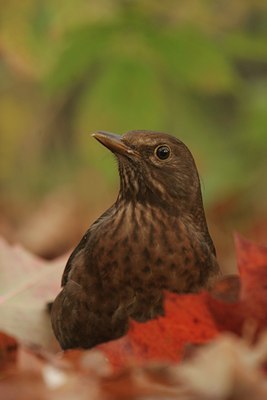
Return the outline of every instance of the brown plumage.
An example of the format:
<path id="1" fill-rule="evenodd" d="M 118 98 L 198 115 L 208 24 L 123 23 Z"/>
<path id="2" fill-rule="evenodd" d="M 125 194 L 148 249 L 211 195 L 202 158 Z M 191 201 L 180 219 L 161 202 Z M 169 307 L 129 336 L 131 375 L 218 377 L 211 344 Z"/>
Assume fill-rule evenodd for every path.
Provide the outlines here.
<path id="1" fill-rule="evenodd" d="M 204 213 L 199 178 L 193 157 L 187 147 L 179 140 L 167 134 L 148 131 L 131 131 L 122 136 L 101 132 L 92 135 L 114 153 L 118 161 L 120 177 L 120 191 L 116 201 L 88 230 L 68 260 L 62 279 L 62 290 L 54 301 L 51 314 L 52 324 L 55 334 L 63 349 L 79 347 L 89 348 L 99 343 L 120 337 L 127 331 L 129 317 L 139 321 L 145 321 L 163 313 L 163 289 L 179 293 L 194 292 L 209 286 L 220 273 L 212 240 L 209 234 Z"/>

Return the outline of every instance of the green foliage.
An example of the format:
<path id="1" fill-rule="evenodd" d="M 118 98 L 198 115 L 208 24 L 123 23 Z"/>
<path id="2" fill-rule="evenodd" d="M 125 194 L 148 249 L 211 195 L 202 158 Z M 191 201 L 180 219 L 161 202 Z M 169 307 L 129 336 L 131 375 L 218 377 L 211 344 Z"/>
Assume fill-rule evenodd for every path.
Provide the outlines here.
<path id="1" fill-rule="evenodd" d="M 33 1 L 21 6 L 18 12 L 11 3 L 5 11 L 11 22 L 3 26 L 3 41 L 5 50 L 2 62 L 8 72 L 0 82 L 10 82 L 15 78 L 9 103 L 5 105 L 4 90 L 0 94 L 3 137 L 3 143 L 9 151 L 2 178 L 6 182 L 16 171 L 15 159 L 21 159 L 19 152 L 22 138 L 34 143 L 36 153 L 28 162 L 25 171 L 25 182 L 33 170 L 40 171 L 44 163 L 53 186 L 61 179 L 63 159 L 77 158 L 75 170 L 82 164 L 89 163 L 103 170 L 107 177 L 113 180 L 109 159 L 102 158 L 102 153 L 84 133 L 99 130 L 108 130 L 121 133 L 133 129 L 151 129 L 171 132 L 185 141 L 192 150 L 198 162 L 205 185 L 206 200 L 212 201 L 221 196 L 249 184 L 248 176 L 256 176 L 266 163 L 267 137 L 267 114 L 266 109 L 267 79 L 267 27 L 266 6 L 246 0 L 235 7 L 224 5 L 219 13 L 208 0 L 195 8 L 195 3 L 182 4 L 168 1 L 165 5 L 140 1 L 133 3 L 103 0 L 97 5 L 87 5 L 79 0 L 76 4 L 49 1 L 44 4 Z M 23 93 L 30 106 L 21 108 L 17 97 Z M 17 41 L 19 11 L 21 15 L 20 26 L 21 42 Z M 53 154 L 54 160 L 49 161 L 48 154 Z M 59 168 L 55 168 L 58 159 Z"/>

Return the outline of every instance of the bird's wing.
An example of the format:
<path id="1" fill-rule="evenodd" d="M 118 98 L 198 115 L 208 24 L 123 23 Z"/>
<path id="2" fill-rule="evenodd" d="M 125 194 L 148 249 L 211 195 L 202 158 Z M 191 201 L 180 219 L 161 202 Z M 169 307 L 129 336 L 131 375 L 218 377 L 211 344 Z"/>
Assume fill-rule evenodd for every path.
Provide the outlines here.
<path id="1" fill-rule="evenodd" d="M 71 254 L 68 260 L 64 270 L 61 282 L 61 287 L 65 286 L 68 281 L 68 277 L 71 270 L 74 264 L 76 256 L 83 250 L 90 239 L 92 231 L 94 236 L 96 230 L 106 217 L 108 217 L 112 211 L 112 210 L 114 206 L 112 206 L 112 207 L 104 212 L 91 226 L 86 232 L 77 246 Z"/>
<path id="2" fill-rule="evenodd" d="M 61 281 L 61 285 L 62 287 L 65 286 L 68 280 L 68 276 L 71 269 L 73 265 L 73 262 L 77 254 L 82 250 L 83 250 L 88 240 L 89 236 L 89 229 L 84 235 L 81 240 L 77 246 L 73 251 L 70 256 L 65 267 L 62 277 Z"/>

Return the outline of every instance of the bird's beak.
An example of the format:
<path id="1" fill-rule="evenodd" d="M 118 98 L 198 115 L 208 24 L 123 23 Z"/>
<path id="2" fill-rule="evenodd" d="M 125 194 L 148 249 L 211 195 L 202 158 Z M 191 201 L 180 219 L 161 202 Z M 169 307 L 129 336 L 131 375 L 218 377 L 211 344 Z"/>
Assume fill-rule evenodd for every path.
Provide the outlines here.
<path id="1" fill-rule="evenodd" d="M 122 141 L 122 137 L 119 135 L 107 132 L 101 131 L 94 133 L 91 135 L 111 151 L 116 154 L 120 154 L 125 156 L 129 155 L 127 156 L 135 155 L 136 152 L 133 150 Z"/>

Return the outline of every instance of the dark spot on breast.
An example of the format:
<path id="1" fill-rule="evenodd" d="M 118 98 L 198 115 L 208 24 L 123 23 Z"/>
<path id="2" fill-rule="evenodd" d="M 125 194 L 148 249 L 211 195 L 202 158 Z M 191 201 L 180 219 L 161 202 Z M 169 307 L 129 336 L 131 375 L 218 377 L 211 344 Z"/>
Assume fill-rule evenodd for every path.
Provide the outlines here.
<path id="1" fill-rule="evenodd" d="M 181 269 L 180 267 L 179 271 L 179 275 L 182 277 L 184 278 L 182 279 L 187 279 L 187 277 L 191 275 L 190 269 L 185 268 Z"/>
<path id="2" fill-rule="evenodd" d="M 143 267 L 142 272 L 147 273 L 149 273 L 151 271 L 149 266 L 145 265 L 147 266 Z"/>
<path id="3" fill-rule="evenodd" d="M 105 270 L 105 271 L 110 269 L 111 265 L 111 263 L 109 262 L 105 264 L 104 263 L 103 270 Z"/>
<path id="4" fill-rule="evenodd" d="M 176 270 L 177 267 L 176 266 L 174 263 L 171 263 L 169 267 L 171 270 Z"/>
<path id="5" fill-rule="evenodd" d="M 184 292 L 188 292 L 192 291 L 196 283 L 196 282 L 193 276 L 189 274 L 188 275 L 184 277 L 185 281 L 185 285 L 183 286 L 187 289 L 184 290 Z"/>
<path id="6" fill-rule="evenodd" d="M 128 254 L 124 257 L 124 260 L 123 258 L 124 263 L 129 264 L 130 260 L 130 258 Z"/>
<path id="7" fill-rule="evenodd" d="M 115 259 L 115 261 L 112 261 L 111 264 L 112 268 L 116 269 L 118 267 L 118 263 Z"/>
<path id="8" fill-rule="evenodd" d="M 184 263 L 187 267 L 191 262 L 191 260 L 187 255 L 184 259 Z"/>
<path id="9" fill-rule="evenodd" d="M 149 282 L 149 284 L 147 286 L 152 289 L 157 288 L 157 283 L 153 281 Z"/>
<path id="10" fill-rule="evenodd" d="M 168 254 L 172 255 L 173 253 L 174 255 L 174 251 L 173 248 L 169 247 L 168 250 Z"/>
<path id="11" fill-rule="evenodd" d="M 159 257 L 158 257 L 155 263 L 158 267 L 159 266 L 163 264 L 163 260 Z"/>
<path id="12" fill-rule="evenodd" d="M 117 248 L 119 244 L 119 243 L 118 239 L 117 241 L 114 241 L 112 245 L 113 249 L 113 250 Z"/>
<path id="13" fill-rule="evenodd" d="M 168 238 L 166 234 L 166 230 L 163 228 L 161 232 L 161 238 L 162 242 L 166 248 L 169 248 L 169 243 Z"/>
<path id="14" fill-rule="evenodd" d="M 99 281 L 94 282 L 94 284 L 92 288 L 92 289 L 94 292 L 99 293 L 102 289 L 102 283 L 99 279 Z"/>
<path id="15" fill-rule="evenodd" d="M 124 284 L 127 286 L 131 286 L 129 287 L 133 286 L 131 284 L 131 279 L 128 274 L 124 279 Z"/>
<path id="16" fill-rule="evenodd" d="M 182 253 L 185 254 L 187 253 L 187 248 L 183 245 L 181 249 Z"/>
<path id="17" fill-rule="evenodd" d="M 150 253 L 148 249 L 147 248 L 146 246 L 143 251 L 143 254 L 146 259 L 146 260 L 150 260 L 151 256 L 150 258 Z"/>
<path id="18" fill-rule="evenodd" d="M 127 235 L 122 241 L 122 243 L 121 241 L 122 246 L 126 246 L 127 245 L 129 240 Z"/>
<path id="19" fill-rule="evenodd" d="M 110 257 L 114 254 L 113 253 L 114 249 L 112 248 L 107 252 L 107 256 Z"/>
<path id="20" fill-rule="evenodd" d="M 138 286 L 141 286 L 142 282 L 142 281 L 139 276 L 135 275 L 133 279 L 134 279 L 134 284 Z"/>
<path id="21" fill-rule="evenodd" d="M 167 279 L 165 275 L 159 275 L 156 280 L 156 284 L 158 288 L 162 288 L 160 289 L 166 288 L 167 284 Z"/>
<path id="22" fill-rule="evenodd" d="M 101 310 L 96 308 L 95 307 L 94 314 L 97 318 L 101 319 L 102 315 Z M 89 311 L 92 311 L 90 309 L 89 307 Z"/>

